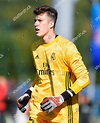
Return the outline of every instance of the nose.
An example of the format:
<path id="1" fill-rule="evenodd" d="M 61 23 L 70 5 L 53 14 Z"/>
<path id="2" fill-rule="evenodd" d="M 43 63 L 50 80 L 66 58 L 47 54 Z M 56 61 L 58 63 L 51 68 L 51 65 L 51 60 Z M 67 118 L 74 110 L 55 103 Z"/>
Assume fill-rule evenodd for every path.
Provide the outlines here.
<path id="1" fill-rule="evenodd" d="M 38 26 L 38 22 L 37 20 L 34 24 L 35 28 L 36 27 Z"/>

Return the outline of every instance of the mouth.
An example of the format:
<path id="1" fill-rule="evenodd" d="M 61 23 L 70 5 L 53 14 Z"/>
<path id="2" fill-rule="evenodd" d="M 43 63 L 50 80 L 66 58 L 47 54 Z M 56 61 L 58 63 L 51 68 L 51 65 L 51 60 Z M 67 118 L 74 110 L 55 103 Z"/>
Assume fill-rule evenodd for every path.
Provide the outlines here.
<path id="1" fill-rule="evenodd" d="M 41 30 L 37 28 L 34 30 L 36 30 L 36 34 L 37 33 Z"/>

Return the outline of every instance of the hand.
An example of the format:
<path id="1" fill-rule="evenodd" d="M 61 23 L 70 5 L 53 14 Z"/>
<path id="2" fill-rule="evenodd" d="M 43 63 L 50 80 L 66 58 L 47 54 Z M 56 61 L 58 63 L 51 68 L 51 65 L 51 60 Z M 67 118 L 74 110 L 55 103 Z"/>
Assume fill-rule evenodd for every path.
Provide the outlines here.
<path id="1" fill-rule="evenodd" d="M 26 111 L 25 107 L 29 101 L 30 97 L 26 92 L 24 95 L 19 98 L 18 97 L 17 103 L 17 107 L 18 105 L 19 110 L 22 110 L 20 111 L 24 113 Z"/>
<path id="2" fill-rule="evenodd" d="M 47 112 L 48 113 L 49 113 L 55 109 L 57 107 L 61 105 L 64 101 L 63 97 L 60 95 L 59 97 L 51 96 L 53 97 L 48 97 L 44 98 L 40 105 L 41 105 L 41 108 L 42 110 Z"/>
<path id="3" fill-rule="evenodd" d="M 25 107 L 28 103 L 31 97 L 31 94 L 34 88 L 35 87 L 30 87 L 24 94 L 24 95 L 19 98 L 18 99 L 16 102 L 19 109 L 20 110 L 24 113 L 26 111 Z"/>

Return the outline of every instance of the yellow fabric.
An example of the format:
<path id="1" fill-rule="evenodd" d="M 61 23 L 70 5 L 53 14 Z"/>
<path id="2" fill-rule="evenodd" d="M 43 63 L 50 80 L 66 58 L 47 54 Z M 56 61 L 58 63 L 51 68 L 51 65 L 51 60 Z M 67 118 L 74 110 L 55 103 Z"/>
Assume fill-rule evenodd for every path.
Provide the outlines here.
<path id="1" fill-rule="evenodd" d="M 37 118 L 36 120 L 29 120 L 28 123 L 60 123 L 58 122 L 46 121 L 42 119 Z"/>
<path id="2" fill-rule="evenodd" d="M 32 50 L 33 54 L 34 62 L 37 72 L 37 78 L 35 81 L 35 83 L 34 90 L 33 90 L 30 102 L 30 116 L 32 119 L 36 119 L 39 118 L 48 121 L 52 122 L 65 123 L 78 123 L 79 121 L 79 114 L 78 97 L 77 93 L 79 92 L 89 84 L 89 77 L 88 72 L 82 60 L 81 56 L 76 47 L 74 44 L 61 36 L 57 36 L 53 41 L 48 44 L 43 44 L 41 40 L 34 44 L 33 43 Z M 50 96 L 58 96 L 62 93 L 67 89 L 70 87 L 76 94 L 76 95 L 64 103 L 64 104 L 57 108 L 52 111 L 51 113 L 47 114 L 41 110 L 40 105 L 41 101 L 42 103 L 43 98 Z"/>

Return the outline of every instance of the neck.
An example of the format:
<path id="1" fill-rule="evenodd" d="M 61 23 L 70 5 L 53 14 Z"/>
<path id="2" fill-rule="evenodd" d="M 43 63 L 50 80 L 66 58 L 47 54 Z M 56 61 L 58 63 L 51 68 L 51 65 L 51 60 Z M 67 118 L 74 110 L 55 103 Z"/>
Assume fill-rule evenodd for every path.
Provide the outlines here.
<path id="1" fill-rule="evenodd" d="M 44 43 L 48 43 L 55 39 L 56 35 L 54 31 L 48 33 L 42 38 Z"/>

